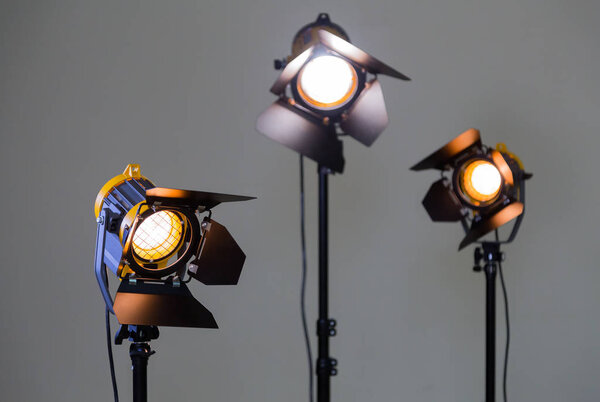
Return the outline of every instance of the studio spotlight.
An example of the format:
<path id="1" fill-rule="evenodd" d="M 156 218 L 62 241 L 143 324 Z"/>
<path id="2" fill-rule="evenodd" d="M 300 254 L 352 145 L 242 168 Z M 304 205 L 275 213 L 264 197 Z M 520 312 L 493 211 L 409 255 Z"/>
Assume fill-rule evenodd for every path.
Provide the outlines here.
<path id="1" fill-rule="evenodd" d="M 495 284 L 497 272 L 500 272 L 503 285 L 502 266 L 503 254 L 500 250 L 500 245 L 514 240 L 524 215 L 525 199 L 525 183 L 532 175 L 525 172 L 522 163 L 516 155 L 509 152 L 505 144 L 498 144 L 495 149 L 482 145 L 479 130 L 469 129 L 411 168 L 416 171 L 430 169 L 441 170 L 442 178 L 433 183 L 422 202 L 432 221 L 461 222 L 466 234 L 460 243 L 459 250 L 479 240 L 490 232 L 495 232 L 495 240 L 480 241 L 481 247 L 476 248 L 474 254 L 474 272 L 484 271 L 486 279 L 486 402 L 495 402 L 495 343 L 496 301 Z M 498 228 L 513 220 L 515 220 L 507 240 L 499 240 Z M 508 328 L 508 302 L 505 298 L 506 304 L 507 330 Z M 508 356 L 508 341 L 505 355 Z M 506 359 L 504 378 L 506 380 Z M 484 267 L 479 266 L 483 260 Z"/>
<path id="2" fill-rule="evenodd" d="M 423 201 L 424 206 L 433 221 L 462 221 L 466 234 L 460 243 L 459 250 L 517 217 L 517 219 L 508 241 L 513 240 L 521 222 L 524 210 L 525 188 L 524 181 L 532 176 L 525 172 L 519 159 L 507 150 L 505 144 L 499 144 L 495 149 L 482 145 L 479 130 L 469 129 L 411 168 L 415 171 L 434 169 L 442 171 L 442 178 L 433 183 Z M 450 172 L 449 176 L 444 176 L 444 172 Z"/>
<path id="3" fill-rule="evenodd" d="M 344 167 L 342 144 L 338 136 L 348 135 L 368 147 L 375 141 L 389 123 L 381 86 L 376 76 L 380 74 L 404 80 L 409 78 L 350 43 L 348 35 L 339 25 L 332 23 L 327 13 L 321 13 L 316 20 L 300 29 L 293 39 L 291 56 L 275 61 L 275 68 L 283 70 L 269 91 L 279 98 L 258 117 L 256 127 L 259 132 L 300 154 L 301 177 L 303 182 L 303 155 L 318 163 L 319 185 L 319 318 L 317 324 L 318 348 L 317 369 L 317 401 L 324 402 L 330 401 L 330 377 L 338 372 L 337 361 L 329 355 L 329 337 L 336 335 L 336 321 L 328 316 L 328 174 L 341 173 Z M 312 373 L 310 394 L 312 399 Z M 303 201 L 303 184 L 300 185 Z"/>
<path id="4" fill-rule="evenodd" d="M 122 174 L 108 181 L 99 192 L 94 206 L 97 223 L 97 238 L 95 256 L 95 274 L 108 311 L 115 314 L 121 326 L 115 339 L 117 344 L 128 338 L 133 342 L 130 352 L 134 369 L 134 401 L 146 400 L 145 365 L 152 352 L 147 342 L 158 337 L 158 326 L 217 328 L 217 324 L 209 310 L 193 297 L 185 284 L 193 278 L 207 285 L 233 285 L 237 284 L 246 256 L 225 227 L 212 219 L 212 209 L 220 203 L 249 200 L 253 197 L 154 187 L 153 183 L 141 174 L 139 165 L 129 164 Z M 114 301 L 109 293 L 107 269 L 121 280 Z"/>
<path id="5" fill-rule="evenodd" d="M 280 98 L 257 119 L 257 130 L 268 137 L 334 171 L 339 173 L 343 172 L 344 162 L 341 142 L 337 135 L 346 134 L 369 147 L 389 123 L 382 91 L 377 75 L 381 74 L 404 80 L 409 78 L 350 43 L 347 34 L 339 25 L 332 23 L 327 13 L 320 13 L 316 21 L 305 26 L 295 35 L 292 46 L 292 55 L 282 60 L 275 60 L 275 67 L 283 70 L 270 91 Z"/>

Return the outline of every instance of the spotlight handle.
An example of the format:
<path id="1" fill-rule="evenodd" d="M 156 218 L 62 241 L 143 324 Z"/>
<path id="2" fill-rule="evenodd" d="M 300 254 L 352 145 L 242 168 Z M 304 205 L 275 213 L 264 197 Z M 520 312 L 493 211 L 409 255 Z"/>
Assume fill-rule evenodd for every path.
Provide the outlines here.
<path id="1" fill-rule="evenodd" d="M 114 316 L 113 301 L 108 290 L 108 279 L 104 259 L 105 244 L 106 238 L 107 225 L 110 218 L 110 211 L 107 209 L 102 209 L 97 219 L 97 237 L 95 253 L 95 275 L 107 308 Z"/>

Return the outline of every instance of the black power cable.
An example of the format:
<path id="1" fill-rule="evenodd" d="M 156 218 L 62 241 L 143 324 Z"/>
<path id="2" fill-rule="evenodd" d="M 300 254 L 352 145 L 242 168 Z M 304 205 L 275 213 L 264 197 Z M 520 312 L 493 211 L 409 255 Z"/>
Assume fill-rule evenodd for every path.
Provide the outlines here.
<path id="1" fill-rule="evenodd" d="M 114 401 L 117 402 L 119 401 L 117 385 L 114 367 L 112 348 L 110 324 L 110 313 L 108 307 L 105 307 L 106 329 L 107 343 L 110 371 L 113 389 L 114 397 Z"/>
<path id="2" fill-rule="evenodd" d="M 300 227 L 302 259 L 302 272 L 300 306 L 304 336 L 308 361 L 309 383 L 309 401 L 313 402 L 313 378 L 312 357 L 312 353 L 308 330 L 306 314 L 305 302 L 307 267 L 306 247 L 305 224 L 305 207 L 304 184 L 304 170 L 303 157 L 301 154 L 299 158 L 300 182 Z"/>
<path id="3" fill-rule="evenodd" d="M 503 390 L 504 402 L 507 402 L 507 369 L 509 353 L 510 339 L 510 326 L 507 296 L 507 293 L 504 279 L 503 274 L 502 266 L 500 262 L 498 262 L 498 269 L 502 287 L 504 297 L 505 307 L 506 331 L 506 337 L 505 356 L 504 361 L 503 384 Z"/>
<path id="4" fill-rule="evenodd" d="M 504 359 L 503 382 L 503 396 L 504 402 L 507 402 L 507 370 L 509 354 L 510 338 L 510 326 L 509 313 L 507 292 L 503 274 L 502 265 L 500 261 L 498 261 L 498 268 L 504 300 L 506 327 L 506 336 L 505 355 Z M 498 231 L 496 228 L 495 233 L 496 237 L 496 241 L 498 241 Z"/>

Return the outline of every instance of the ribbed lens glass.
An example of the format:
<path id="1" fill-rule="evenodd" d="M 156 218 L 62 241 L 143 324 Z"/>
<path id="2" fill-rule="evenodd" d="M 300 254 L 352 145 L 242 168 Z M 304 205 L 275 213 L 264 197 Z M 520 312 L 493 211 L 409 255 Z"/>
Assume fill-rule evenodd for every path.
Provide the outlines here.
<path id="1" fill-rule="evenodd" d="M 163 259 L 171 255 L 177 248 L 181 241 L 183 234 L 183 226 L 181 218 L 177 213 L 170 211 L 159 211 L 145 218 L 135 231 L 132 243 L 133 249 L 136 255 L 142 259 L 150 261 Z"/>

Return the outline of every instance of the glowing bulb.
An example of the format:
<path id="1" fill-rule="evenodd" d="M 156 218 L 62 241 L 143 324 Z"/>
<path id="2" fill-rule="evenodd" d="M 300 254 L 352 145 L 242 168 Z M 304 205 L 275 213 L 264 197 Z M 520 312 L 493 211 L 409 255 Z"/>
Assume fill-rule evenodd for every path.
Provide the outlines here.
<path id="1" fill-rule="evenodd" d="M 490 162 L 483 160 L 476 160 L 467 165 L 462 175 L 461 186 L 466 195 L 476 202 L 486 202 L 495 198 L 500 191 L 502 183 L 501 175 L 498 169 Z"/>
<path id="2" fill-rule="evenodd" d="M 340 106 L 346 103 L 355 94 L 357 87 L 357 74 L 353 67 L 346 61 L 340 57 L 330 56 L 321 56 L 315 58 L 307 63 L 300 73 L 297 86 L 300 96 L 309 104 L 320 109 L 332 109 Z"/>
<path id="3" fill-rule="evenodd" d="M 141 258 L 147 260 L 153 260 L 165 258 L 173 253 L 179 245 L 183 234 L 183 226 L 180 218 L 176 213 L 169 211 L 159 211 L 145 218 L 135 231 L 132 243 L 135 253 Z"/>
<path id="4" fill-rule="evenodd" d="M 473 171 L 471 178 L 471 182 L 475 190 L 484 195 L 491 195 L 497 192 L 501 183 L 501 177 L 498 169 L 489 163 L 476 166 Z"/>

